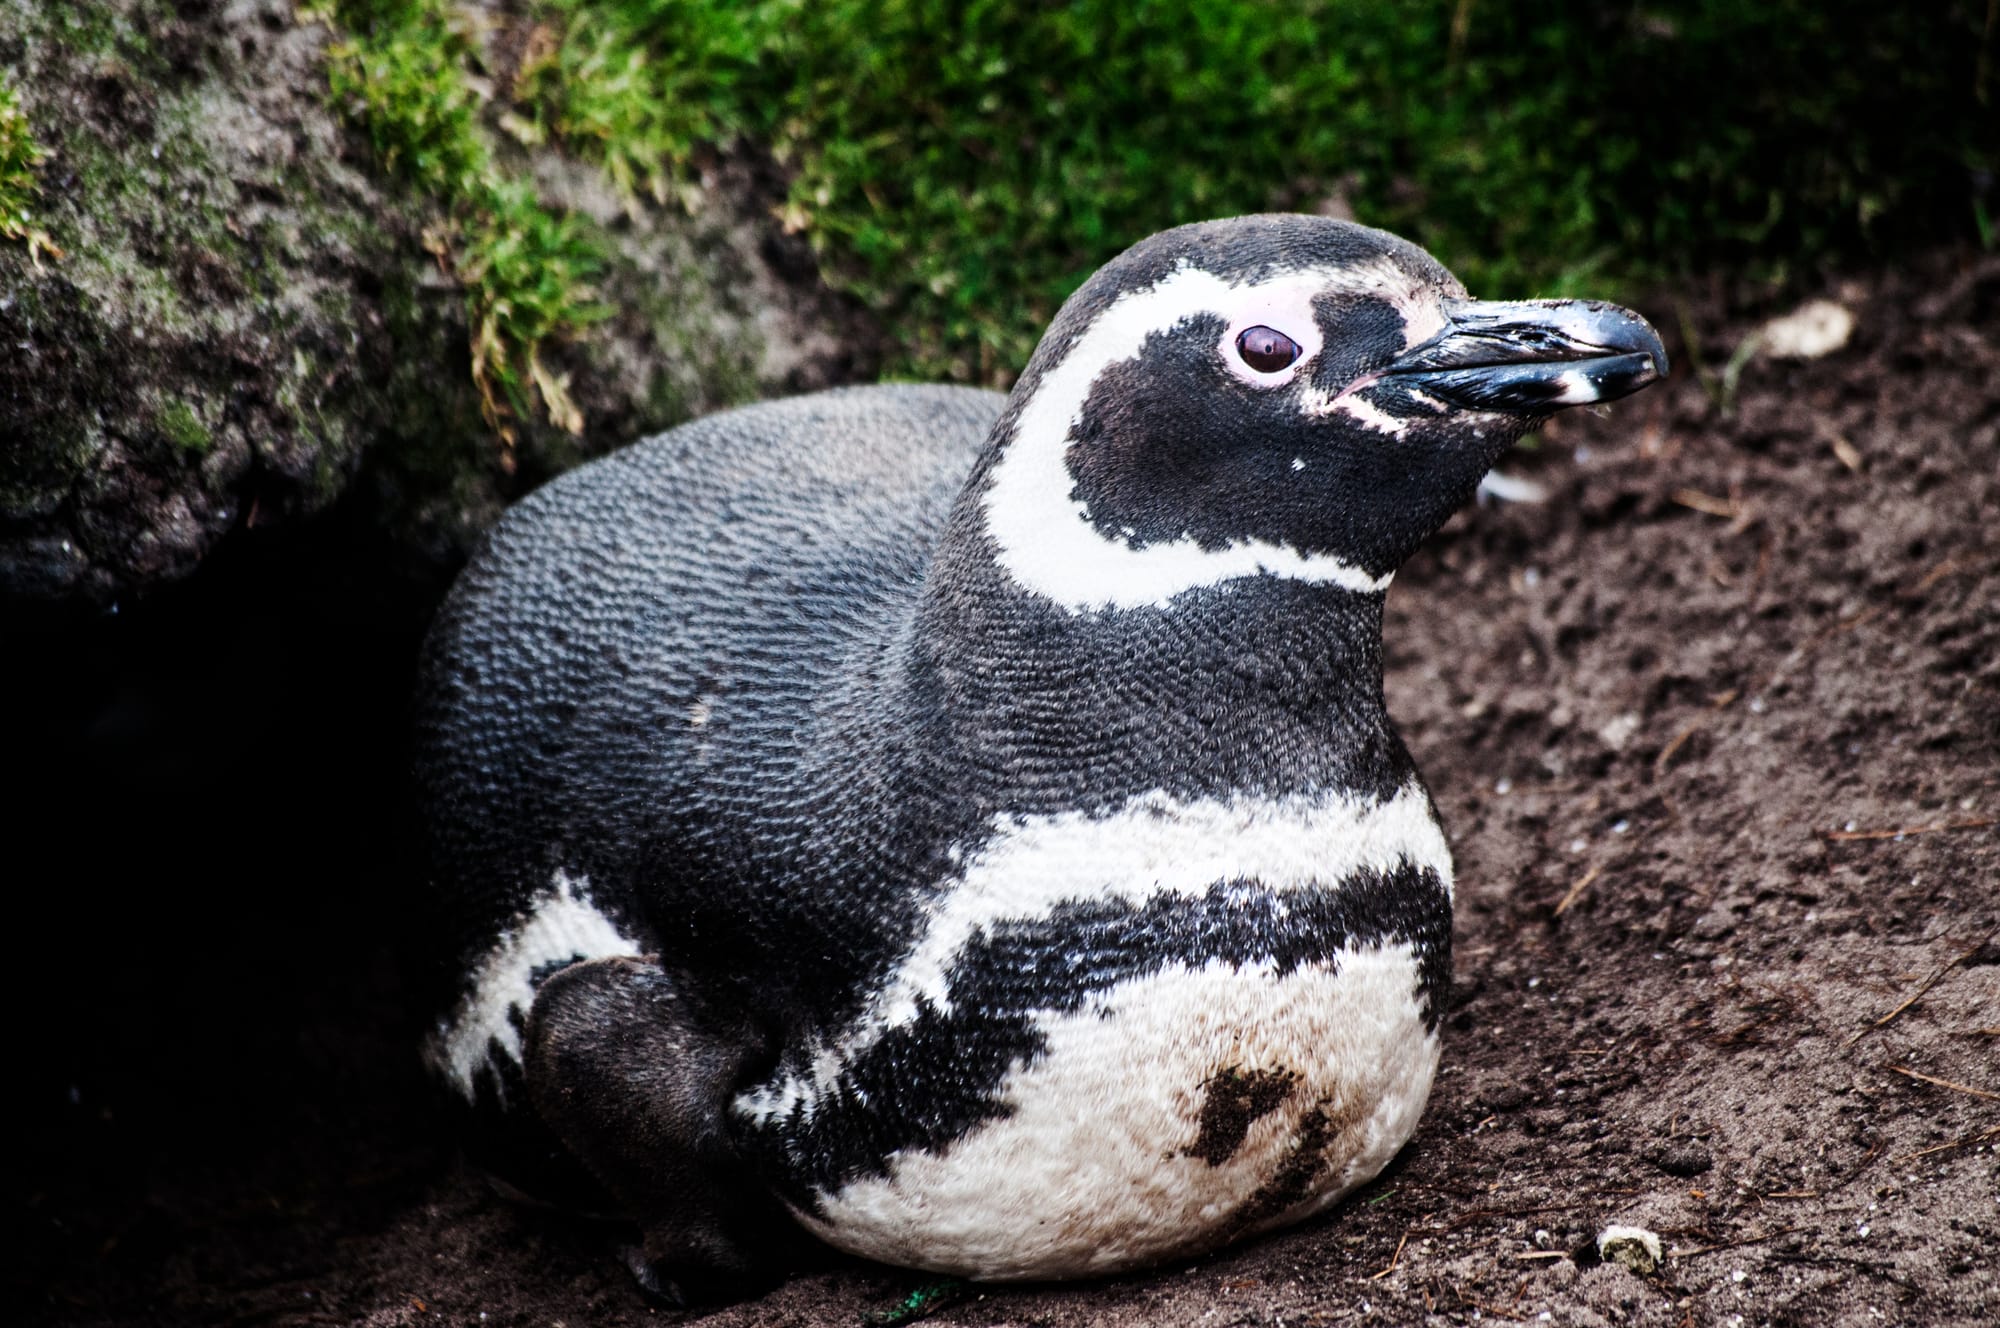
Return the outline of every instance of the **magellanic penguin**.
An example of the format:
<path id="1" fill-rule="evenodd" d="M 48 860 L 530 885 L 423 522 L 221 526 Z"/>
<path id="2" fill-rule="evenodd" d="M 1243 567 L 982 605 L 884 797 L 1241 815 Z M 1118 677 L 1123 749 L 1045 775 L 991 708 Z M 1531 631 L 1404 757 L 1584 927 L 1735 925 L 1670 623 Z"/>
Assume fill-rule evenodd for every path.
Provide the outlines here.
<path id="1" fill-rule="evenodd" d="M 1561 408 L 1623 396 L 1666 374 L 1662 342 L 1638 315 L 1599 302 L 1478 302 L 1433 258 L 1394 235 L 1324 218 L 1270 214 L 1185 226 L 1145 239 L 1093 275 L 1064 305 L 1010 394 L 898 385 L 834 391 L 717 414 L 616 452 L 553 481 L 507 513 L 458 582 L 429 638 L 418 707 L 418 784 L 457 988 L 428 1048 L 432 1064 L 480 1116 L 551 1136 L 642 1228 L 641 1282 L 686 1297 L 731 1295 L 759 1276 L 763 1223 L 784 1210 L 830 1245 L 880 1261 L 981 1279 L 1063 1278 L 1141 1267 L 1309 1217 L 1378 1173 L 1414 1131 L 1433 1079 L 1449 969 L 1453 867 L 1432 803 L 1384 707 L 1379 631 L 1391 576 L 1525 430 Z"/>

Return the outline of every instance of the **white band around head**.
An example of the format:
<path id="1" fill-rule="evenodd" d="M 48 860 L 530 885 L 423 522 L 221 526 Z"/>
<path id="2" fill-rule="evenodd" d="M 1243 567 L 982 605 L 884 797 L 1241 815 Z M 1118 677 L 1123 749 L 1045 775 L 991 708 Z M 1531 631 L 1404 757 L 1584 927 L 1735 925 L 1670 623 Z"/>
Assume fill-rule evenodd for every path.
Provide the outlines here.
<path id="1" fill-rule="evenodd" d="M 1200 315 L 1213 314 L 1225 322 L 1224 363 L 1253 386 L 1281 386 L 1293 373 L 1264 375 L 1236 368 L 1227 346 L 1244 327 L 1267 322 L 1299 343 L 1303 351 L 1292 372 L 1304 371 L 1322 347 L 1311 301 L 1324 293 L 1350 293 L 1385 300 L 1404 315 L 1406 346 L 1435 334 L 1444 322 L 1435 296 L 1387 258 L 1352 267 L 1318 267 L 1291 271 L 1262 282 L 1233 283 L 1186 264 L 1151 286 L 1123 294 L 1097 316 L 1060 362 L 1047 370 L 1020 411 L 982 500 L 986 529 L 997 545 L 1000 564 L 1016 583 L 1074 612 L 1164 606 L 1182 592 L 1260 574 L 1334 586 L 1366 594 L 1385 591 L 1394 572 L 1377 576 L 1336 555 L 1306 552 L 1289 545 L 1248 538 L 1211 550 L 1189 536 L 1135 547 L 1094 527 L 1084 504 L 1072 496 L 1076 482 L 1066 458 L 1093 385 L 1108 367 L 1136 358 L 1150 336 L 1171 330 Z"/>

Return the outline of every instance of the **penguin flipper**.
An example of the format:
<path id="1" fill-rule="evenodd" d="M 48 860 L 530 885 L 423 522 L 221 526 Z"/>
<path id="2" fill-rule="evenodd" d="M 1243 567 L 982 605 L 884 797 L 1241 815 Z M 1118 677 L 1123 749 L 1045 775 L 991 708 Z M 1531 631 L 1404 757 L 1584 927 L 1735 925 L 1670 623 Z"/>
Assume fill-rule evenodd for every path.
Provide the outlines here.
<path id="1" fill-rule="evenodd" d="M 523 1066 L 529 1097 L 543 1120 L 640 1225 L 643 1240 L 628 1256 L 643 1291 L 674 1304 L 727 1301 L 754 1294 L 783 1276 L 770 1253 L 789 1244 L 795 1226 L 737 1154 L 726 1125 L 726 1109 L 747 1071 L 767 1055 L 766 1041 L 753 1027 L 699 1018 L 667 972 L 652 958 L 611 957 L 577 963 L 545 980 L 528 1015 Z"/>

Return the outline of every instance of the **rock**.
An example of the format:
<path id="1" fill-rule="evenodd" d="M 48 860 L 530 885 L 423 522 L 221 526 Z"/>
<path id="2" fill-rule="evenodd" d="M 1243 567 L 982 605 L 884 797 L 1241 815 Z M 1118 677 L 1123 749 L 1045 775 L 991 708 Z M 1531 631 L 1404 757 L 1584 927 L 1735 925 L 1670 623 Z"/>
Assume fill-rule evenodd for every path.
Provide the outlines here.
<path id="1" fill-rule="evenodd" d="M 1771 358 L 1802 360 L 1821 358 L 1846 346 L 1855 327 L 1855 316 L 1847 307 L 1832 300 L 1821 298 L 1808 301 L 1792 312 L 1769 320 L 1758 333 L 1760 351 Z"/>
<path id="2" fill-rule="evenodd" d="M 1705 1173 L 1714 1165 L 1710 1152 L 1696 1143 L 1658 1145 L 1648 1149 L 1643 1156 L 1662 1172 L 1676 1177 L 1689 1178 Z"/>
<path id="3" fill-rule="evenodd" d="M 188 576 L 229 532 L 282 525 L 326 509 L 362 479 L 370 486 L 368 519 L 426 555 L 448 559 L 468 546 L 508 500 L 585 456 L 737 401 L 849 379 L 852 312 L 812 280 L 786 281 L 762 252 L 771 183 L 725 163 L 704 189 L 702 211 L 621 208 L 598 172 L 543 146 L 527 154 L 540 197 L 591 224 L 607 260 L 592 285 L 614 315 L 541 353 L 586 419 L 581 441 L 530 409 L 504 451 L 472 384 L 465 292 L 423 240 L 442 212 L 382 168 L 364 133 L 342 124 L 330 102 L 324 24 L 299 20 L 289 0 L 250 0 L 167 6 L 144 0 L 100 0 L 79 23 L 66 5 L 0 0 L 0 62 L 43 149 L 32 218 L 65 253 L 55 258 L 0 238 L 0 597 L 108 605 Z"/>
<path id="4" fill-rule="evenodd" d="M 1607 748 L 1615 752 L 1622 752 L 1632 737 L 1643 727 L 1640 715 L 1627 711 L 1612 717 L 1597 728 L 1596 735 Z"/>
<path id="5" fill-rule="evenodd" d="M 1655 1233 L 1645 1228 L 1613 1224 L 1603 1229 L 1597 1237 L 1597 1247 L 1600 1258 L 1609 1263 L 1617 1263 L 1640 1275 L 1650 1275 L 1658 1269 L 1663 1257 L 1660 1239 Z"/>

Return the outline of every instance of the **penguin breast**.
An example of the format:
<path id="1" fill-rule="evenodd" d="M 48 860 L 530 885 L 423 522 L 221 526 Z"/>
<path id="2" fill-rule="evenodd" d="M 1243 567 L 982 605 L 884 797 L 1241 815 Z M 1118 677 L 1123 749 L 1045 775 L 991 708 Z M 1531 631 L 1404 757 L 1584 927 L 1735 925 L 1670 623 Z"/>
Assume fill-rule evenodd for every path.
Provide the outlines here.
<path id="1" fill-rule="evenodd" d="M 776 1079 L 737 1102 L 748 1128 L 781 1136 L 784 1155 L 821 1165 L 798 1214 L 823 1240 L 864 1257 L 983 1279 L 1035 1279 L 1109 1273 L 1216 1246 L 1315 1213 L 1379 1172 L 1416 1127 L 1438 1059 L 1437 1017 L 1449 968 L 1451 864 L 1426 795 L 1414 781 L 1386 800 L 1338 794 L 1177 799 L 1155 791 L 1107 813 L 1003 819 L 932 901 L 926 922 L 858 1022 L 798 1054 Z"/>
<path id="2" fill-rule="evenodd" d="M 1416 1128 L 1438 1060 L 1438 1044 L 1416 1001 L 1417 963 L 1407 943 L 1364 947 L 1281 973 L 1273 963 L 1173 965 L 1102 992 L 1082 1009 L 1043 1020 L 1044 1051 L 1008 1073 L 999 1096 L 1007 1112 L 939 1153 L 909 1152 L 892 1159 L 888 1175 L 857 1181 L 830 1195 L 805 1220 L 825 1241 L 862 1256 L 984 1280 L 1043 1279 L 1111 1273 L 1202 1250 L 1316 1213 L 1379 1172 Z"/>

